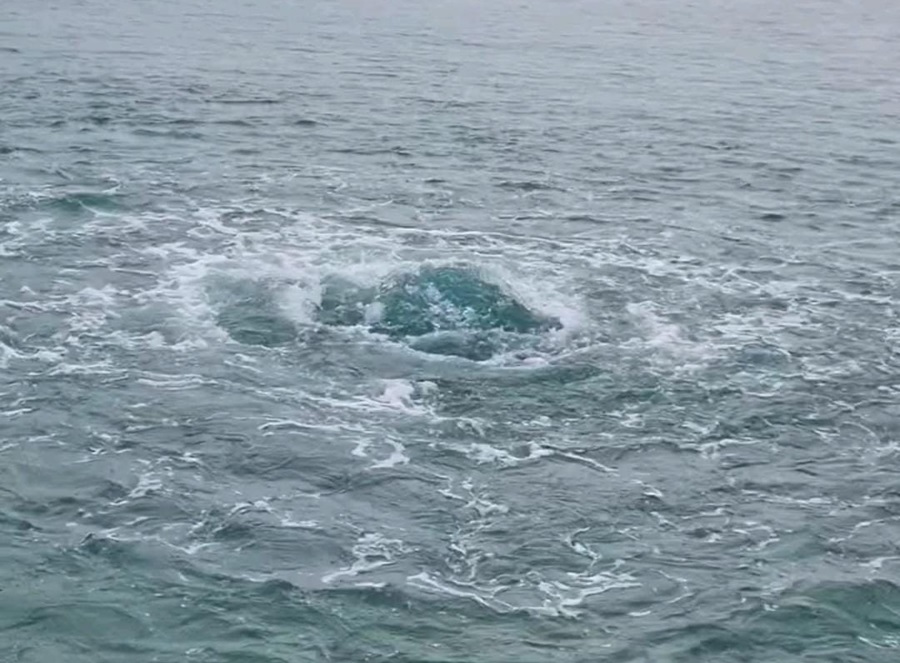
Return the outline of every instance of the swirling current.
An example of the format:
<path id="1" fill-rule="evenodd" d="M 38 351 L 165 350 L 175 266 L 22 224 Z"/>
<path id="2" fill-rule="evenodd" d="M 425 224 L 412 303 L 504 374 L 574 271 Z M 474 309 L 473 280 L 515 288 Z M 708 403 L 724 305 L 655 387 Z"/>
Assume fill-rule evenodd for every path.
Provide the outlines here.
<path id="1" fill-rule="evenodd" d="M 900 318 L 900 5 L 882 1 L 716 2 L 499 0 L 490 2 L 204 0 L 128 2 L 4 0 L 0 19 L 0 661 L 347 662 L 888 663 L 900 658 Z"/>

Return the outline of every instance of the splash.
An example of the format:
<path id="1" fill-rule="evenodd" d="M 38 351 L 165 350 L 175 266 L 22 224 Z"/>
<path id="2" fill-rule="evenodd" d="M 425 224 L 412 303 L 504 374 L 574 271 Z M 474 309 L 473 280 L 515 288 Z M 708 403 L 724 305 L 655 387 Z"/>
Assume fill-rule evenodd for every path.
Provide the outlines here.
<path id="1" fill-rule="evenodd" d="M 377 300 L 384 309 L 380 318 L 373 326 L 374 330 L 396 337 L 415 336 L 450 330 L 498 330 L 516 333 L 535 333 L 559 326 L 559 322 L 540 315 L 530 310 L 496 284 L 489 282 L 473 268 L 445 266 L 441 267 L 422 267 L 416 272 L 399 274 L 382 286 Z"/>
<path id="2" fill-rule="evenodd" d="M 427 354 L 460 357 L 480 361 L 536 343 L 544 333 L 562 329 L 560 319 L 530 309 L 501 282 L 496 282 L 475 267 L 463 265 L 423 265 L 383 276 L 374 284 L 361 284 L 342 275 L 325 274 L 315 284 L 286 282 L 282 279 L 218 278 L 209 285 L 207 292 L 218 326 L 240 343 L 273 347 L 295 342 L 302 327 L 319 325 L 333 329 L 350 328 L 361 329 Z M 303 315 L 293 315 L 299 288 Z"/>
<path id="3" fill-rule="evenodd" d="M 479 361 L 487 359 L 512 346 L 524 335 L 534 335 L 561 328 L 560 320 L 530 310 L 508 291 L 473 267 L 452 265 L 434 266 L 429 265 L 391 275 L 375 287 L 359 288 L 340 279 L 331 279 L 326 282 L 317 318 L 324 324 L 335 326 L 365 326 L 372 332 L 384 335 L 393 340 L 406 342 L 412 348 L 429 354 L 458 356 Z"/>

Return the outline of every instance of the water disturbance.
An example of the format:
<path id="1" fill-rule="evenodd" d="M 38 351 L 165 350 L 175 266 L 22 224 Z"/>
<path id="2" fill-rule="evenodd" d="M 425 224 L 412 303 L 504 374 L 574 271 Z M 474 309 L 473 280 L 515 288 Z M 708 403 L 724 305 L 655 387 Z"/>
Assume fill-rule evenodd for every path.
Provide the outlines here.
<path id="1" fill-rule="evenodd" d="M 900 316 L 900 5 L 883 2 L 592 2 L 232 1 L 47 3 L 5 0 L 0 18 L 0 660 L 31 662 L 338 662 L 894 663 L 900 656 Z"/>

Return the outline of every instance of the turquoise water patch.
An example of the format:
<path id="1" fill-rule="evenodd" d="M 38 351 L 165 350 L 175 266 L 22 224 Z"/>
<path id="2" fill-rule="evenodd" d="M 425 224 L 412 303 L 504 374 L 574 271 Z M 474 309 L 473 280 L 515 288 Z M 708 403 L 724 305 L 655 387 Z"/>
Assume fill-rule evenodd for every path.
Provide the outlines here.
<path id="1" fill-rule="evenodd" d="M 317 315 L 319 321 L 332 326 L 350 326 L 363 325 L 373 332 L 406 342 L 415 349 L 430 354 L 459 356 L 476 360 L 487 359 L 503 349 L 516 345 L 516 336 L 533 335 L 561 328 L 561 321 L 530 309 L 502 286 L 490 280 L 473 266 L 425 266 L 413 270 L 396 273 L 385 279 L 377 287 L 361 288 L 338 278 L 326 281 Z"/>
<path id="2" fill-rule="evenodd" d="M 376 301 L 381 307 L 379 319 L 372 326 L 374 330 L 395 337 L 416 336 L 452 330 L 496 330 L 519 333 L 535 333 L 560 327 L 559 321 L 541 315 L 529 309 L 500 286 L 485 279 L 473 267 L 422 267 L 417 272 L 399 274 L 382 285 Z"/>

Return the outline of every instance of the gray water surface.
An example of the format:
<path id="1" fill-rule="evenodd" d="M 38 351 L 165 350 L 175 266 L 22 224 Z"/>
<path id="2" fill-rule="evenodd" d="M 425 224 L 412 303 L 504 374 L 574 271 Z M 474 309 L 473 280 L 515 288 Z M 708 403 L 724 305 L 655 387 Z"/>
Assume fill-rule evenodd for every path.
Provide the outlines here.
<path id="1" fill-rule="evenodd" d="M 718 2 L 459 1 L 4 1 L 0 22 L 0 661 L 303 661 L 720 663 L 893 662 L 900 656 L 900 325 L 897 308 L 900 260 L 900 5 L 884 1 Z"/>

